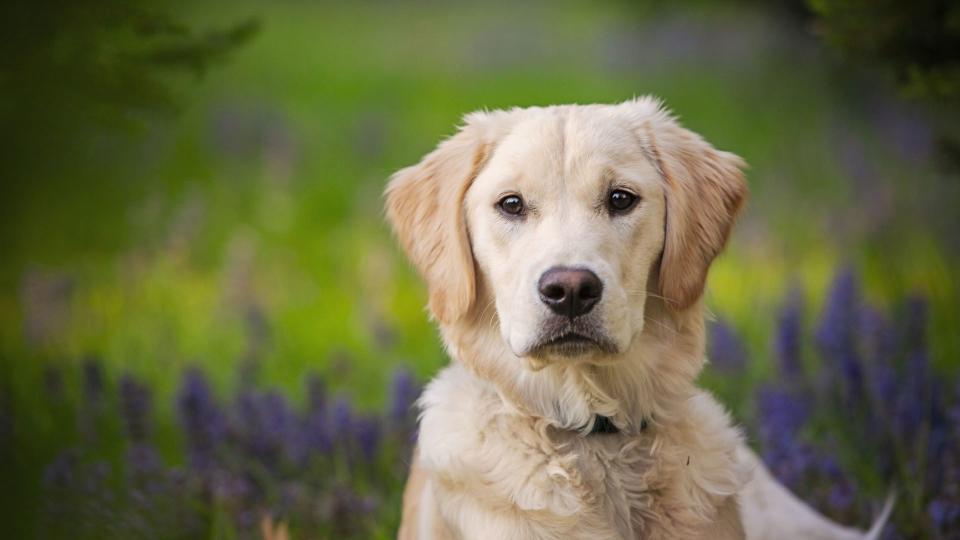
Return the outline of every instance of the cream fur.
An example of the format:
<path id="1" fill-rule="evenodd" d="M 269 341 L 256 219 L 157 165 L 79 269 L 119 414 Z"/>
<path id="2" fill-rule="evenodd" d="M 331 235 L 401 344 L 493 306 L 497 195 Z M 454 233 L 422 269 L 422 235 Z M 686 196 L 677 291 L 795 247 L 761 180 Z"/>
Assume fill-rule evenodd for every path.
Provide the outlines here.
<path id="1" fill-rule="evenodd" d="M 705 361 L 702 293 L 709 263 L 721 250 L 746 194 L 739 157 L 719 151 L 677 123 L 655 100 L 644 98 L 617 105 L 564 106 L 469 114 L 464 127 L 419 164 L 396 173 L 387 189 L 387 213 L 402 245 L 428 283 L 431 309 L 453 362 L 430 383 L 422 397 L 418 451 L 407 488 L 401 538 L 573 539 L 577 538 L 720 539 L 749 537 L 762 539 L 775 530 L 755 508 L 740 510 L 740 505 L 757 501 L 737 496 L 747 487 L 749 493 L 774 493 L 779 487 L 751 454 L 722 406 L 693 384 Z M 588 318 L 608 338 L 614 349 L 563 358 L 535 347 L 551 317 L 534 292 L 537 275 L 558 264 L 592 269 L 604 283 L 603 298 Z M 619 186 L 638 194 L 642 201 L 627 215 L 612 217 L 602 206 L 606 192 Z M 523 220 L 505 220 L 494 208 L 504 193 L 519 193 L 530 206 Z M 609 416 L 621 431 L 615 434 L 587 435 L 595 415 Z M 825 539 L 833 529 L 847 533 L 810 511 Z"/>

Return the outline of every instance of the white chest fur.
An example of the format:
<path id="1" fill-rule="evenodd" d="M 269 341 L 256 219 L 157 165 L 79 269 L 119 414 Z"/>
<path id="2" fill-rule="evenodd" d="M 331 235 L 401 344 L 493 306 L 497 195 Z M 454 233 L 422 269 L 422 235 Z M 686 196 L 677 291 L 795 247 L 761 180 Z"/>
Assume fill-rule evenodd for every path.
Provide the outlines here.
<path id="1" fill-rule="evenodd" d="M 420 402 L 423 409 L 419 445 L 419 464 L 430 474 L 433 497 L 444 520 L 454 531 L 469 531 L 478 538 L 696 538 L 717 518 L 718 509 L 741 488 L 744 474 L 736 464 L 735 451 L 741 437 L 730 425 L 728 417 L 710 396 L 700 392 L 680 406 L 685 408 L 680 420 L 665 426 L 652 419 L 648 428 L 638 433 L 584 435 L 554 428 L 549 420 L 516 414 L 501 398 L 492 385 L 477 378 L 456 363 L 443 371 L 429 386 Z"/>

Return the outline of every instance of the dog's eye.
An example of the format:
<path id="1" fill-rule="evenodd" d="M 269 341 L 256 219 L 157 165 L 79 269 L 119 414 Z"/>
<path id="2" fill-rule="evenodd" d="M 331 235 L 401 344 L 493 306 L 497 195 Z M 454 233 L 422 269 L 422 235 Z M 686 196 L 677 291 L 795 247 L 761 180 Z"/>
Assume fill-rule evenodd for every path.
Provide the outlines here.
<path id="1" fill-rule="evenodd" d="M 508 195 L 500 200 L 497 205 L 500 210 L 504 213 L 511 216 L 519 216 L 524 213 L 525 207 L 522 199 L 516 195 Z"/>
<path id="2" fill-rule="evenodd" d="M 610 192 L 608 199 L 608 204 L 610 212 L 620 214 L 625 213 L 634 207 L 639 198 L 638 196 L 625 190 L 618 189 Z"/>

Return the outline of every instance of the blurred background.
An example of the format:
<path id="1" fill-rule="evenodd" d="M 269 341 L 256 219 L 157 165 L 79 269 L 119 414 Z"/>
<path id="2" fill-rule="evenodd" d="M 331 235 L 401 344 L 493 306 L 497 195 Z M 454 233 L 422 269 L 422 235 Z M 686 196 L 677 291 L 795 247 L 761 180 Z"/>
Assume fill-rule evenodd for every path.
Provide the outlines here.
<path id="1" fill-rule="evenodd" d="M 43 0 L 0 7 L 0 247 L 0 510 L 12 538 L 386 538 L 394 536 L 415 422 L 411 405 L 423 383 L 447 361 L 425 310 L 426 291 L 395 245 L 383 220 L 381 192 L 390 173 L 419 160 L 470 111 L 482 108 L 621 101 L 647 93 L 662 97 L 688 127 L 749 162 L 751 200 L 725 254 L 713 266 L 709 288 L 711 362 L 701 380 L 725 401 L 776 475 L 820 511 L 846 523 L 867 526 L 889 489 L 900 495 L 886 538 L 960 538 L 960 284 L 960 8 L 953 2 L 875 3 L 865 1 L 681 2 L 145 2 Z"/>

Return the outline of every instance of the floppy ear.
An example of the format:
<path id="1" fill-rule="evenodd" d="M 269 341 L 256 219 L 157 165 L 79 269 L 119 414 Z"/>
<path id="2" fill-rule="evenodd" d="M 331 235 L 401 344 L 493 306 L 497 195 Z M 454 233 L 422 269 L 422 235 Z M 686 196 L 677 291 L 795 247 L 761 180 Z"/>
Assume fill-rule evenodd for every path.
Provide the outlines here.
<path id="1" fill-rule="evenodd" d="M 435 318 L 441 323 L 453 323 L 468 312 L 475 299 L 476 285 L 474 262 L 467 234 L 463 205 L 464 196 L 489 154 L 492 144 L 485 139 L 485 131 L 480 124 L 486 113 L 474 113 L 466 117 L 466 123 L 457 134 L 444 141 L 416 165 L 402 169 L 393 175 L 386 190 L 386 207 L 387 217 L 406 253 L 425 280 L 429 290 L 429 306 Z"/>
<path id="2" fill-rule="evenodd" d="M 733 224 L 747 196 L 747 188 L 742 170 L 746 163 L 734 154 L 717 150 L 697 134 L 684 128 L 655 102 L 656 111 L 643 124 L 648 148 L 666 184 L 666 219 L 664 247 L 659 272 L 660 293 L 673 310 L 680 311 L 691 307 L 702 295 L 709 266 L 725 245 Z"/>

